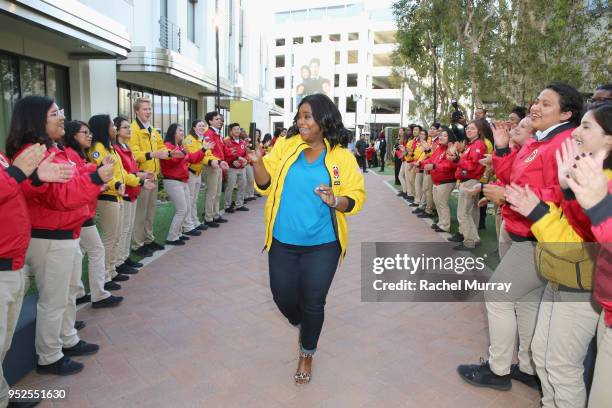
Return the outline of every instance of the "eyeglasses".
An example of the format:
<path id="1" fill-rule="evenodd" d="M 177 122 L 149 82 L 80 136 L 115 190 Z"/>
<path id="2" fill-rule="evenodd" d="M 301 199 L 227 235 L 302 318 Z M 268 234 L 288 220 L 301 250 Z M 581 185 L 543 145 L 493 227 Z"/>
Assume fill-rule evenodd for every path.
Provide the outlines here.
<path id="1" fill-rule="evenodd" d="M 605 97 L 606 96 L 602 97 L 592 98 L 587 99 L 587 102 L 590 103 L 594 103 L 603 102 L 612 101 L 612 97 Z"/>
<path id="2" fill-rule="evenodd" d="M 92 133 L 88 130 L 82 130 L 84 131 L 79 131 L 76 133 L 81 133 L 87 136 L 90 136 L 91 134 Z"/>
<path id="3" fill-rule="evenodd" d="M 56 117 L 65 118 L 65 113 L 64 109 L 57 109 L 59 110 L 50 113 L 49 115 L 52 117 Z"/>

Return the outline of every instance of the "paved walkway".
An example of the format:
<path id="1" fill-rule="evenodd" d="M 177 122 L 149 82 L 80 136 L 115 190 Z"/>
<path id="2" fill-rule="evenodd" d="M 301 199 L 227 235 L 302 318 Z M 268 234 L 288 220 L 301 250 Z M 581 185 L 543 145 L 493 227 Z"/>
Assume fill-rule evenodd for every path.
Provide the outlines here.
<path id="1" fill-rule="evenodd" d="M 479 357 L 486 355 L 488 336 L 484 306 L 477 303 L 361 303 L 360 298 L 360 241 L 439 241 L 443 238 L 431 230 L 425 222 L 409 213 L 408 208 L 385 184 L 384 177 L 369 173 L 366 178 L 368 200 L 361 214 L 349 219 L 350 239 L 347 258 L 338 270 L 329 295 L 324 328 L 315 360 L 311 385 L 299 387 L 292 383 L 297 359 L 297 330 L 285 322 L 273 303 L 268 285 L 267 256 L 261 253 L 263 237 L 263 199 L 252 202 L 248 213 L 228 214 L 229 222 L 216 231 L 208 230 L 184 247 L 171 250 L 145 267 L 125 285 L 121 293 L 127 298 L 119 308 L 95 310 L 88 307 L 79 311 L 78 318 L 87 321 L 87 326 L 80 334 L 84 340 L 100 344 L 102 350 L 94 356 L 77 358 L 86 364 L 84 371 L 78 375 L 60 378 L 29 374 L 17 387 L 69 388 L 69 400 L 52 406 L 91 407 L 379 407 L 537 407 L 539 398 L 536 392 L 519 383 L 514 383 L 512 391 L 503 392 L 474 388 L 462 382 L 455 370 L 458 363 L 478 362 Z"/>

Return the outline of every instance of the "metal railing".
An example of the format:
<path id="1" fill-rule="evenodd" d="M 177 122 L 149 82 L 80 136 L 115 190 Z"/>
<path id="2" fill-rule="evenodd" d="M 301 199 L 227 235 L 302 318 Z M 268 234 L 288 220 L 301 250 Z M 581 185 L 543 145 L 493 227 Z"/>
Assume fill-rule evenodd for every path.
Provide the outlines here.
<path id="1" fill-rule="evenodd" d="M 161 17 L 159 21 L 160 34 L 159 41 L 162 48 L 170 49 L 180 53 L 181 51 L 181 29 L 175 24 L 169 20 L 165 17 Z"/>

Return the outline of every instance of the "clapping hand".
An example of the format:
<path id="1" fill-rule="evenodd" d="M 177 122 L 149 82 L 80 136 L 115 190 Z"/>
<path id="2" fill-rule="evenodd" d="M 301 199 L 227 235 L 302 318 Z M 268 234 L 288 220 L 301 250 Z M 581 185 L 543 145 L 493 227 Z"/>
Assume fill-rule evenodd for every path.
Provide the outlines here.
<path id="1" fill-rule="evenodd" d="M 558 178 L 560 186 L 563 190 L 569 188 L 568 181 L 572 168 L 575 164 L 581 158 L 578 147 L 575 140 L 572 138 L 567 138 L 562 144 L 560 148 L 555 153 L 558 171 Z"/>
<path id="2" fill-rule="evenodd" d="M 526 217 L 533 211 L 540 201 L 539 197 L 530 189 L 528 185 L 522 187 L 514 183 L 506 188 L 506 194 L 505 192 L 506 201 L 510 203 L 511 209 Z"/>
<path id="3" fill-rule="evenodd" d="M 26 177 L 29 177 L 39 165 L 43 159 L 44 155 L 47 150 L 46 146 L 37 143 L 31 145 L 25 149 L 15 158 L 13 162 L 13 166 L 17 167 L 24 173 Z M 53 154 L 48 157 L 55 156 Z"/>
<path id="4" fill-rule="evenodd" d="M 41 181 L 45 182 L 66 183 L 71 179 L 74 173 L 74 166 L 67 164 L 52 163 L 55 153 L 52 153 L 38 165 L 37 172 L 38 177 Z"/>
<path id="5" fill-rule="evenodd" d="M 567 180 L 568 185 L 574 192 L 578 202 L 584 209 L 590 209 L 604 199 L 608 193 L 608 180 L 603 170 L 603 162 L 606 155 L 606 151 L 599 151 L 594 157 L 588 156 L 580 158 L 576 163 L 576 167 Z"/>
<path id="6" fill-rule="evenodd" d="M 510 140 L 510 125 L 505 121 L 495 121 L 492 125 L 493 134 L 495 146 L 500 149 L 508 147 Z"/>

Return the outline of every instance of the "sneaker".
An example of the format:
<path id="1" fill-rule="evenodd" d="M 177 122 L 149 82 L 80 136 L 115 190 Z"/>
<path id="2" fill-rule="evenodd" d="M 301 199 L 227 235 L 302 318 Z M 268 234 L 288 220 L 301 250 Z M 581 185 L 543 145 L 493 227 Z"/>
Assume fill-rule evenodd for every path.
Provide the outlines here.
<path id="1" fill-rule="evenodd" d="M 431 228 L 434 229 L 439 228 L 437 224 L 435 223 L 431 225 Z"/>
<path id="2" fill-rule="evenodd" d="M 533 375 L 525 373 L 520 370 L 519 364 L 512 364 L 511 367 L 510 377 L 515 380 L 519 381 L 532 388 L 536 390 L 541 390 L 541 383 L 537 375 Z"/>
<path id="3" fill-rule="evenodd" d="M 106 283 L 105 282 L 104 288 L 105 290 L 112 291 L 119 290 L 121 289 L 121 285 L 118 284 L 118 283 L 111 281 Z"/>
<path id="4" fill-rule="evenodd" d="M 85 326 L 86 328 L 86 322 L 84 321 L 75 321 L 74 328 L 78 331 L 82 330 Z"/>
<path id="5" fill-rule="evenodd" d="M 238 211 L 249 211 L 249 207 L 248 209 L 247 207 L 243 205 L 244 206 L 239 207 L 234 210 Z"/>
<path id="6" fill-rule="evenodd" d="M 406 193 L 402 192 L 398 192 L 397 195 L 399 197 L 403 197 L 403 198 L 407 196 Z"/>
<path id="7" fill-rule="evenodd" d="M 116 268 L 116 271 L 120 274 L 132 275 L 138 273 L 138 269 L 135 268 L 130 266 L 125 263 L 122 264 Z"/>
<path id="8" fill-rule="evenodd" d="M 184 233 L 185 235 L 192 236 L 200 236 L 202 234 L 197 228 L 195 229 L 194 229 Z"/>
<path id="9" fill-rule="evenodd" d="M 181 235 L 179 238 L 179 240 L 184 241 L 188 241 L 190 238 L 184 235 Z"/>
<path id="10" fill-rule="evenodd" d="M 434 231 L 437 232 L 441 232 L 448 233 L 449 231 L 444 230 L 438 226 L 436 224 L 436 228 L 434 228 Z"/>
<path id="11" fill-rule="evenodd" d="M 134 251 L 134 254 L 141 257 L 146 258 L 144 257 L 149 257 L 153 255 L 153 251 L 146 245 L 144 245 Z"/>
<path id="12" fill-rule="evenodd" d="M 421 204 L 418 203 L 415 203 L 413 202 L 408 206 L 413 207 L 417 207 Z"/>
<path id="13" fill-rule="evenodd" d="M 62 348 L 62 353 L 66 356 L 70 357 L 90 355 L 94 354 L 98 352 L 100 347 L 97 345 L 92 343 L 88 343 L 82 340 L 78 340 L 80 341 L 74 346 L 69 348 Z"/>
<path id="14" fill-rule="evenodd" d="M 83 370 L 84 366 L 83 364 L 72 360 L 66 356 L 64 356 L 52 364 L 44 365 L 37 364 L 36 371 L 39 374 L 45 374 L 60 375 L 62 376 L 75 374 Z"/>
<path id="15" fill-rule="evenodd" d="M 168 240 L 167 239 L 166 244 L 176 246 L 180 246 L 185 245 L 185 242 L 179 239 L 178 239 L 174 241 L 170 241 Z"/>
<path id="16" fill-rule="evenodd" d="M 105 308 L 118 306 L 123 300 L 123 297 L 119 296 L 114 296 L 112 295 L 102 300 L 96 302 L 92 302 L 92 307 L 95 308 Z"/>
<path id="17" fill-rule="evenodd" d="M 424 211 L 423 211 L 416 216 L 419 218 L 431 218 L 432 216 L 432 214 L 430 214 Z"/>
<path id="18" fill-rule="evenodd" d="M 112 282 L 121 282 L 129 280 L 129 276 L 122 274 L 117 274 L 113 279 L 112 277 Z"/>
<path id="19" fill-rule="evenodd" d="M 245 202 L 249 202 L 255 200 L 255 197 L 248 197 L 244 199 Z"/>
<path id="20" fill-rule="evenodd" d="M 463 242 L 464 238 L 462 234 L 456 233 L 458 234 L 455 234 L 451 237 L 447 238 L 447 241 L 452 242 Z"/>
<path id="21" fill-rule="evenodd" d="M 235 211 L 235 209 L 231 207 L 227 208 L 225 210 L 226 213 L 234 213 Z"/>
<path id="22" fill-rule="evenodd" d="M 205 223 L 201 223 L 198 227 L 196 227 L 197 230 L 204 231 L 208 229 L 208 227 Z"/>
<path id="23" fill-rule="evenodd" d="M 228 220 L 221 217 L 217 217 L 219 218 L 215 218 L 213 221 L 217 223 L 224 223 L 228 222 Z"/>
<path id="24" fill-rule="evenodd" d="M 123 263 L 133 268 L 140 268 L 144 266 L 142 263 L 134 261 L 129 258 Z"/>
<path id="25" fill-rule="evenodd" d="M 510 374 L 499 376 L 493 373 L 490 368 L 488 361 L 483 362 L 479 365 L 462 365 L 458 366 L 457 371 L 463 380 L 475 386 L 482 387 L 486 387 L 504 391 L 510 390 L 512 386 Z"/>
<path id="26" fill-rule="evenodd" d="M 91 300 L 91 298 L 89 294 L 87 294 L 81 297 L 76 299 L 76 305 L 84 304 L 85 303 L 89 303 Z"/>
<path id="27" fill-rule="evenodd" d="M 148 249 L 151 249 L 153 251 L 163 250 L 164 248 L 164 246 L 154 241 L 146 245 L 150 248 Z"/>
<path id="28" fill-rule="evenodd" d="M 413 210 L 412 213 L 415 214 L 420 214 L 424 212 L 425 211 L 419 208 L 417 208 Z"/>
<path id="29" fill-rule="evenodd" d="M 218 228 L 220 226 L 217 222 L 213 221 L 206 221 L 205 224 L 210 228 Z"/>

